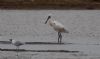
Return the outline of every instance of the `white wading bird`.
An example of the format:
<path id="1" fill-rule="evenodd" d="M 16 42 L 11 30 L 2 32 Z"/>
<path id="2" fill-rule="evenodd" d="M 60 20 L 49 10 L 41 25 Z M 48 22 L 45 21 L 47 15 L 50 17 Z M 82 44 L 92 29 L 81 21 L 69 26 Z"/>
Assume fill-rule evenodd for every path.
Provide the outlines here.
<path id="1" fill-rule="evenodd" d="M 8 40 L 11 42 L 15 47 L 16 45 L 17 53 L 17 57 L 18 55 L 18 51 L 20 46 L 26 44 L 23 42 L 18 41 L 11 39 Z"/>
<path id="2" fill-rule="evenodd" d="M 69 31 L 65 29 L 65 28 L 62 24 L 57 21 L 53 19 L 51 19 L 51 15 L 50 14 L 45 22 L 45 25 L 48 21 L 50 23 L 48 24 L 52 27 L 53 27 L 54 30 L 58 32 L 58 43 L 61 43 L 62 41 L 62 34 L 60 33 L 69 33 Z"/>

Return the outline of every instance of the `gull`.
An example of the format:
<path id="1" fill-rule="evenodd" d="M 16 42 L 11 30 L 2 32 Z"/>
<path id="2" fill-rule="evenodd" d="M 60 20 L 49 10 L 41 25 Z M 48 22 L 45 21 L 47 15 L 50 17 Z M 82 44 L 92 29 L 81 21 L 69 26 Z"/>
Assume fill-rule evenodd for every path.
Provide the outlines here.
<path id="1" fill-rule="evenodd" d="M 15 39 L 9 39 L 10 42 L 15 46 L 16 46 L 17 52 L 17 57 L 18 55 L 18 51 L 20 46 L 26 44 L 24 42 L 13 40 Z"/>

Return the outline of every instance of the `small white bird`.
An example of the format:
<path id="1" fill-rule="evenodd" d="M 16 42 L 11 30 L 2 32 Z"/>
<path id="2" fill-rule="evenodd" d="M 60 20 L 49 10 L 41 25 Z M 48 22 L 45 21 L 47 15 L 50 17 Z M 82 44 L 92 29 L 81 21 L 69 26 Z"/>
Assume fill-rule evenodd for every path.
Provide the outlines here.
<path id="1" fill-rule="evenodd" d="M 18 55 L 18 51 L 20 46 L 26 44 L 23 42 L 18 41 L 11 39 L 8 40 L 11 42 L 15 47 L 16 45 L 17 53 L 17 57 Z"/>
<path id="2" fill-rule="evenodd" d="M 48 21 L 50 23 L 48 24 L 52 27 L 53 27 L 54 30 L 58 32 L 58 43 L 61 43 L 62 41 L 62 37 L 61 33 L 69 33 L 69 31 L 65 29 L 65 28 L 62 24 L 57 21 L 53 19 L 51 19 L 51 15 L 50 14 L 45 22 L 45 25 Z"/>

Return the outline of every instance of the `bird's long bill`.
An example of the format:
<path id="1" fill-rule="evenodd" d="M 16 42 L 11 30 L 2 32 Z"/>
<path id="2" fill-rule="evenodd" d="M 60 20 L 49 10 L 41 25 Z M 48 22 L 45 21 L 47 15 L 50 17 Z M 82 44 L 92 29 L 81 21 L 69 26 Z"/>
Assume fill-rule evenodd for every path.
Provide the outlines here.
<path id="1" fill-rule="evenodd" d="M 47 20 L 45 21 L 45 25 L 51 17 L 52 16 L 48 16 Z"/>

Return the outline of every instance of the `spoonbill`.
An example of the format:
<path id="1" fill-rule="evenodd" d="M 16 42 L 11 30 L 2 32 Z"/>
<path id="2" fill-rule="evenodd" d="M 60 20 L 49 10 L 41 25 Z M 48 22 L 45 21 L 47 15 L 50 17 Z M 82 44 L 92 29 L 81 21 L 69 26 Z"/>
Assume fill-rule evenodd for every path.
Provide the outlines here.
<path id="1" fill-rule="evenodd" d="M 60 33 L 69 33 L 69 31 L 65 29 L 64 25 L 63 25 L 59 22 L 54 19 L 51 18 L 51 16 L 50 14 L 45 22 L 45 25 L 48 21 L 49 23 L 49 24 L 54 30 L 58 32 L 58 43 L 62 43 L 62 34 Z"/>
<path id="2" fill-rule="evenodd" d="M 18 51 L 20 46 L 26 44 L 24 42 L 13 40 L 15 39 L 9 39 L 10 42 L 15 46 L 16 46 L 17 52 L 17 57 L 18 55 Z"/>

